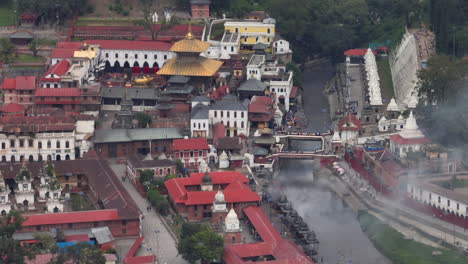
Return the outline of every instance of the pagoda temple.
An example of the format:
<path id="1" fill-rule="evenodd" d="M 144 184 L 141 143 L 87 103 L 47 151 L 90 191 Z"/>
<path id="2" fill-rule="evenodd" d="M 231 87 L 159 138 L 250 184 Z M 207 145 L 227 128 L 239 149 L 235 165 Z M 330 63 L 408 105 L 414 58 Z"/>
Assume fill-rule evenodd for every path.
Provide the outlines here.
<path id="1" fill-rule="evenodd" d="M 116 118 L 113 122 L 112 124 L 112 128 L 115 129 L 121 128 L 122 129 L 129 129 L 134 128 L 133 121 L 132 123 L 133 115 L 133 111 L 132 113 L 133 105 L 133 101 L 129 98 L 127 89 L 125 86 L 124 91 L 124 95 L 121 101 L 121 108 L 119 112 L 117 113 Z"/>
<path id="2" fill-rule="evenodd" d="M 200 56 L 200 54 L 206 51 L 210 45 L 209 43 L 195 39 L 190 29 L 189 30 L 185 38 L 175 43 L 169 50 L 177 54 L 175 57 L 167 61 L 157 74 L 168 76 L 185 76 L 190 77 L 195 87 L 200 88 L 209 87 L 211 78 L 215 75 L 223 63 L 222 61 L 215 60 Z"/>

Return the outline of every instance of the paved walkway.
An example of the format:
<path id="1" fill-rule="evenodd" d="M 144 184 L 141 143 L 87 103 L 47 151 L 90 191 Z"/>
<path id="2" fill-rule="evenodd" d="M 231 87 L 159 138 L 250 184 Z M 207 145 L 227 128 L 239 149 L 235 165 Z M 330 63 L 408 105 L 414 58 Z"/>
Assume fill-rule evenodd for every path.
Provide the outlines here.
<path id="1" fill-rule="evenodd" d="M 154 211 L 150 212 L 146 210 L 148 203 L 136 190 L 130 182 L 127 180 L 122 183 L 142 212 L 143 212 L 144 218 L 141 223 L 142 232 L 145 237 L 145 241 L 140 250 L 138 255 L 148 255 L 155 254 L 158 260 L 158 264 L 184 264 L 188 263 L 181 256 L 177 256 L 178 253 L 176 243 L 174 239 L 164 225 L 159 217 Z M 118 179 L 122 181 L 122 176 L 124 175 L 125 165 L 119 164 L 112 164 L 110 165 L 116 174 Z"/>

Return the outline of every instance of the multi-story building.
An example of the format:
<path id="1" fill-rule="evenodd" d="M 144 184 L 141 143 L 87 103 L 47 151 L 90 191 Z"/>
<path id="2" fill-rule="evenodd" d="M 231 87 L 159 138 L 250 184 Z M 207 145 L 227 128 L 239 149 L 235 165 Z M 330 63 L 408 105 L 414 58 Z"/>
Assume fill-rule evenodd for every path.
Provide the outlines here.
<path id="1" fill-rule="evenodd" d="M 210 6 L 211 0 L 190 0 L 192 18 L 197 19 L 204 19 L 209 18 L 210 14 Z"/>
<path id="2" fill-rule="evenodd" d="M 199 137 L 204 138 L 209 138 L 211 135 L 210 131 L 209 116 L 209 107 L 206 105 L 202 103 L 198 103 L 198 104 L 193 107 L 192 106 L 191 112 L 190 127 L 191 131 L 191 135 L 194 139 Z"/>
<path id="3" fill-rule="evenodd" d="M 239 136 L 241 135 L 248 136 L 250 131 L 249 129 L 250 127 L 248 120 L 248 100 L 245 100 L 242 102 L 235 96 L 228 94 L 222 98 L 222 99 L 211 104 L 209 111 L 210 127 L 211 125 L 211 129 L 215 124 L 220 123 L 225 127 L 225 136 L 231 137 L 234 136 Z"/>
<path id="4" fill-rule="evenodd" d="M 258 54 L 254 54 L 250 59 L 246 67 L 247 71 L 247 79 L 256 79 L 265 83 L 269 88 L 270 92 L 275 93 L 278 103 L 283 104 L 286 111 L 289 111 L 291 94 L 293 89 L 293 71 L 286 71 L 285 66 L 281 65 L 280 66 L 276 60 L 267 61 L 265 55 Z"/>
<path id="5" fill-rule="evenodd" d="M 226 172 L 193 173 L 187 178 L 175 178 L 164 182 L 170 198 L 177 212 L 183 216 L 188 218 L 188 221 L 200 221 L 206 219 L 212 219 L 216 223 L 223 223 L 226 215 L 230 209 L 234 209 L 239 215 L 243 207 L 251 205 L 257 205 L 260 200 L 258 194 L 254 192 L 245 184 L 249 182 L 246 176 L 234 171 L 224 171 Z M 220 196 L 222 196 L 222 208 L 219 208 Z M 218 193 L 218 199 L 214 199 Z M 216 216 L 216 220 L 211 218 Z M 220 195 L 218 191 L 222 192 Z"/>
<path id="6" fill-rule="evenodd" d="M 174 158 L 180 160 L 184 163 L 185 167 L 191 170 L 197 170 L 201 162 L 208 163 L 208 157 L 209 147 L 206 138 L 193 138 L 191 139 L 174 139 L 172 147 L 172 151 L 174 152 Z"/>
<path id="7" fill-rule="evenodd" d="M 18 76 L 14 78 L 5 78 L 1 84 L 0 88 L 3 92 L 3 103 L 6 104 L 12 103 L 19 104 L 26 107 L 33 105 L 34 92 L 36 88 L 36 78 L 33 76 Z"/>
<path id="8" fill-rule="evenodd" d="M 225 32 L 236 33 L 240 33 L 240 43 L 245 46 L 247 45 L 252 46 L 257 43 L 271 44 L 275 36 L 275 27 L 276 21 L 272 18 L 265 18 L 262 22 L 252 21 L 228 21 L 224 23 Z"/>
<path id="9" fill-rule="evenodd" d="M 94 119 L 83 116 L 72 117 L 68 116 L 29 116 L 13 117 L 7 116 L 0 119 L 0 123 L 2 126 L 0 130 L 0 154 L 2 162 L 10 161 L 13 162 L 27 159 L 31 161 L 35 160 L 39 161 L 46 160 L 63 160 L 74 159 L 89 149 L 89 145 L 86 141 L 88 137 L 84 137 L 83 133 L 94 131 Z M 84 129 L 91 126 L 93 129 Z"/>

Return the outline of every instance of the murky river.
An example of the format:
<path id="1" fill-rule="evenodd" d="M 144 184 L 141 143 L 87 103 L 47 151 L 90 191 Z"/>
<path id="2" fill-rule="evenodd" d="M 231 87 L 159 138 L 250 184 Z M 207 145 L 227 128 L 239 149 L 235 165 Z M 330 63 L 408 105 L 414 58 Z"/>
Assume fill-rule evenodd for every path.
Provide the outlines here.
<path id="1" fill-rule="evenodd" d="M 379 253 L 361 229 L 354 213 L 343 204 L 342 200 L 333 193 L 313 182 L 312 161 L 289 160 L 282 166 L 278 179 L 285 193 L 298 212 L 308 224 L 310 228 L 317 233 L 319 241 L 319 264 L 322 257 L 324 263 L 333 264 L 337 263 L 348 264 L 389 264 L 390 262 Z M 322 87 L 333 75 L 333 68 L 329 65 L 319 65 L 316 67 L 308 70 L 302 74 L 302 86 L 304 90 L 304 108 L 308 121 L 308 130 L 314 132 L 318 131 L 322 132 L 331 128 L 328 112 L 328 103 L 321 91 Z"/>

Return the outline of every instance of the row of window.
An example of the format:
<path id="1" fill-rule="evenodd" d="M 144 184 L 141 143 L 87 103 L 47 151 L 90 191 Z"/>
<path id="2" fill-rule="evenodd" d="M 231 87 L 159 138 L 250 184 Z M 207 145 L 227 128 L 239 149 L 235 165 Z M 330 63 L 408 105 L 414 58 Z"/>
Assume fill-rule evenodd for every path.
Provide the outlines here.
<path id="1" fill-rule="evenodd" d="M 232 111 L 225 111 L 226 113 L 226 117 L 229 118 L 230 118 L 230 112 Z M 224 111 L 219 111 L 220 113 L 220 117 L 223 118 L 224 116 Z M 214 117 L 217 118 L 218 116 L 218 111 L 214 111 Z M 237 111 L 234 111 L 233 116 L 233 118 L 237 118 Z M 241 118 L 244 118 L 244 113 L 242 110 L 240 117 L 241 115 Z"/>
<path id="2" fill-rule="evenodd" d="M 28 147 L 33 147 L 34 143 L 34 140 L 32 139 L 24 140 L 26 139 L 19 139 L 18 142 L 18 147 L 21 148 L 25 147 L 25 145 L 26 143 Z M 15 148 L 16 144 L 16 140 L 12 139 L 10 142 L 9 148 Z M 52 144 L 50 140 L 48 140 L 47 143 L 47 148 L 49 148 L 49 150 L 52 146 Z M 61 148 L 61 143 L 60 141 L 56 141 L 56 148 Z M 65 148 L 70 148 L 70 143 L 71 142 L 67 141 L 65 143 Z M 1 149 L 6 149 L 6 144 L 7 143 L 3 142 L 1 144 Z M 42 143 L 40 140 L 38 143 L 38 148 L 41 149 L 42 149 Z"/>
<path id="3" fill-rule="evenodd" d="M 451 201 L 447 199 L 447 207 L 450 207 L 451 203 Z M 441 196 L 438 196 L 437 200 L 440 205 L 441 202 Z M 456 203 L 456 210 L 459 210 L 460 208 L 460 207 L 459 203 Z M 429 193 L 429 201 L 432 201 L 432 193 Z M 420 197 L 424 196 L 423 195 L 423 190 L 420 190 Z M 468 214 L 468 207 L 466 207 L 466 211 Z M 413 193 L 413 188 L 411 188 L 411 193 Z"/>
<path id="4" fill-rule="evenodd" d="M 271 88 L 271 91 L 274 92 L 286 92 L 286 88 L 276 88 L 278 89 L 274 88 Z"/>
<path id="5" fill-rule="evenodd" d="M 119 58 L 119 54 L 117 53 L 115 53 L 115 58 Z M 148 55 L 146 53 L 144 56 L 144 59 L 148 59 Z M 124 55 L 125 59 L 128 59 L 129 55 L 127 54 Z M 109 53 L 106 53 L 105 56 L 107 58 L 109 58 Z M 138 54 L 135 54 L 134 57 L 136 59 L 138 59 Z M 155 61 L 157 59 L 157 55 L 155 53 L 154 57 Z M 164 55 L 164 60 L 167 60 L 167 55 Z"/>
<path id="6" fill-rule="evenodd" d="M 271 33 L 271 29 L 269 28 L 267 28 L 267 33 L 270 34 Z M 239 33 L 239 28 L 235 28 L 235 33 Z M 244 31 L 247 31 L 247 28 L 244 28 Z"/>
<path id="7" fill-rule="evenodd" d="M 194 123 L 193 126 L 193 128 L 197 128 L 197 123 Z M 201 129 L 201 123 L 198 123 L 198 129 Z M 204 128 L 206 128 L 206 124 L 204 122 L 202 126 Z"/>
<path id="8" fill-rule="evenodd" d="M 194 157 L 194 151 L 190 151 L 190 157 Z M 198 157 L 201 157 L 202 155 L 202 151 L 198 151 Z M 184 157 L 184 152 L 181 152 L 179 153 L 180 157 Z"/>

